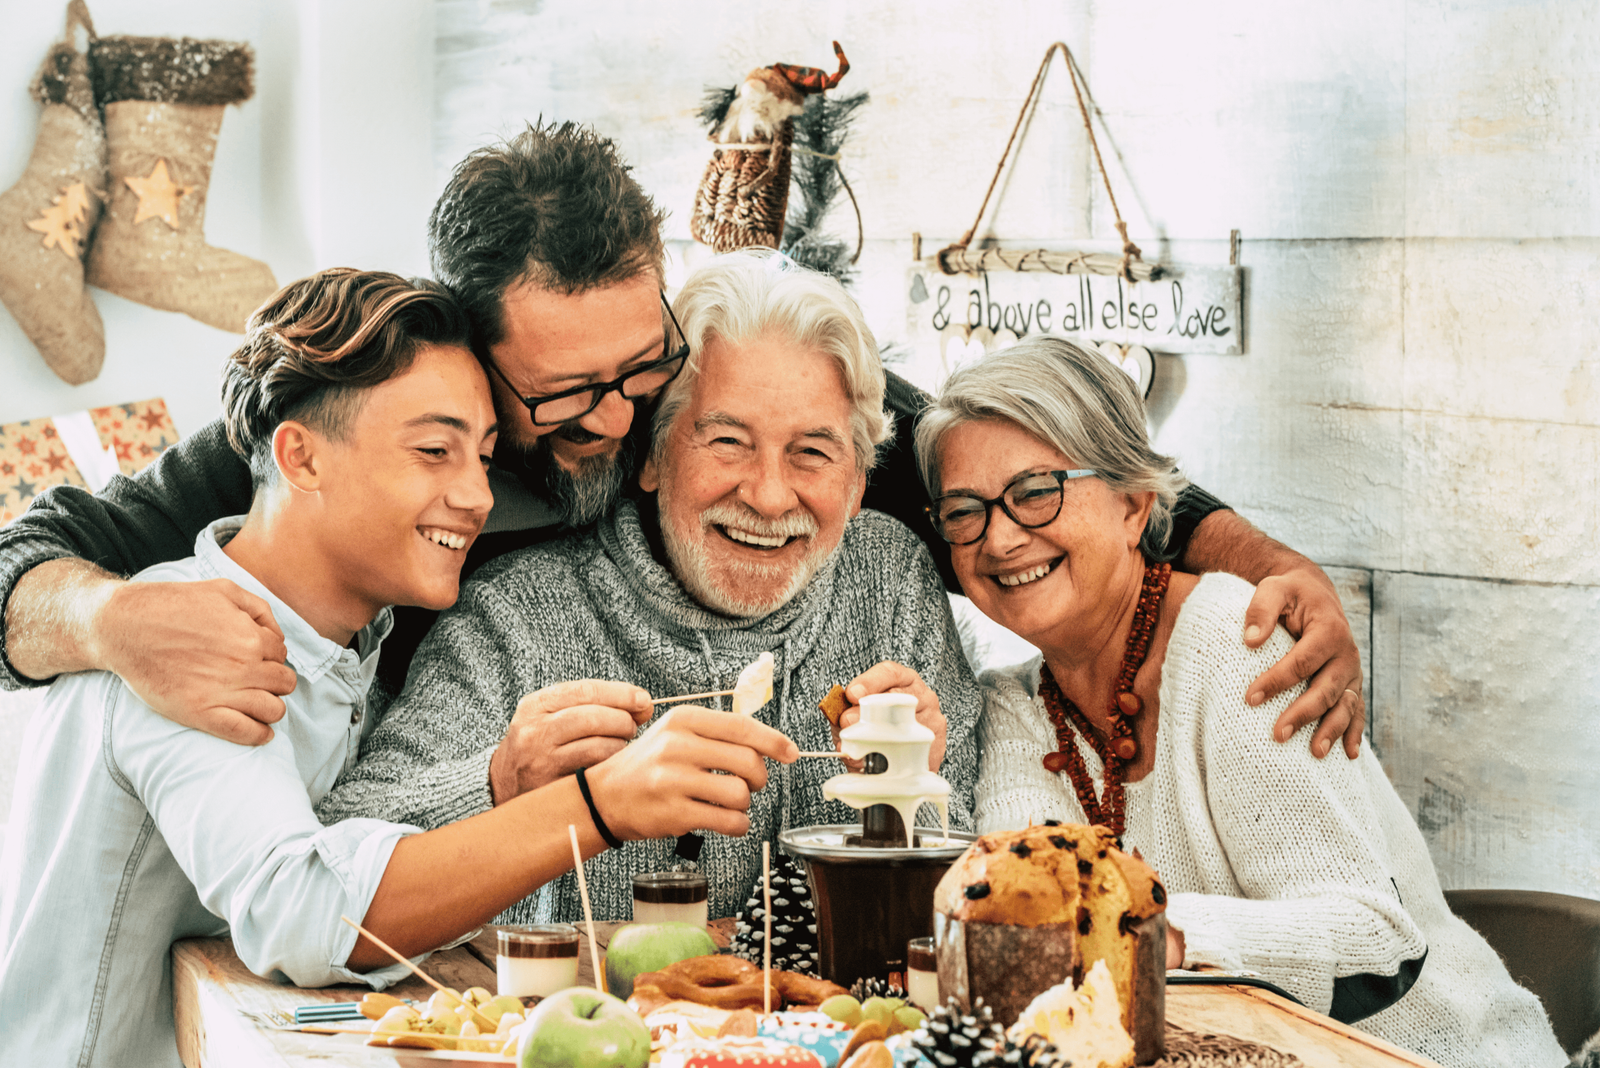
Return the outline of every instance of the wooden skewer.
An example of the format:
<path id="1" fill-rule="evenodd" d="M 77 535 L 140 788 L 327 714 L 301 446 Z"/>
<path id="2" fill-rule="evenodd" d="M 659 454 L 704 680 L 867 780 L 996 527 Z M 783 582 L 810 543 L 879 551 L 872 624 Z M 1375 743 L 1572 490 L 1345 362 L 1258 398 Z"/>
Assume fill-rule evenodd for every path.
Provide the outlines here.
<path id="1" fill-rule="evenodd" d="M 771 904 L 772 900 L 771 887 L 771 872 L 770 841 L 763 841 L 764 927 L 763 1010 L 765 1014 L 771 1014 L 771 976 L 772 970 L 771 959 L 772 923 Z"/>
<path id="2" fill-rule="evenodd" d="M 704 697 L 733 697 L 734 690 L 708 690 L 704 693 L 688 693 L 675 697 L 658 697 L 649 703 L 656 705 L 665 705 L 676 704 L 683 701 L 697 701 Z"/>
<path id="3" fill-rule="evenodd" d="M 341 920 L 357 930 L 361 936 L 366 938 L 439 992 L 455 997 L 463 1004 L 468 1004 L 459 995 L 440 984 L 410 961 L 360 924 L 342 915 Z M 474 1006 L 469 1005 L 475 1016 L 489 1026 L 491 1033 L 497 1025 Z"/>
<path id="4" fill-rule="evenodd" d="M 605 975 L 601 966 L 595 934 L 590 901 L 587 892 L 584 868 L 574 824 L 569 824 L 569 832 L 582 904 L 587 926 L 592 967 L 595 975 L 595 989 L 601 992 L 606 992 Z"/>

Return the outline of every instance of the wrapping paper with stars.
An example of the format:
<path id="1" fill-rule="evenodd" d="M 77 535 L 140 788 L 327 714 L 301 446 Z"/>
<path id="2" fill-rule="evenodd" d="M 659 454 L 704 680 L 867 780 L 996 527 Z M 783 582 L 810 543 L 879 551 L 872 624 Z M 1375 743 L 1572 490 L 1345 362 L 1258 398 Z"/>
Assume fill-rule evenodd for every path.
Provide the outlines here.
<path id="1" fill-rule="evenodd" d="M 11 521 L 28 507 L 33 498 L 54 485 L 72 485 L 87 489 L 89 484 L 72 456 L 53 418 L 46 417 L 0 425 L 0 526 Z M 163 399 L 154 399 L 90 409 L 88 413 L 102 447 L 114 456 L 118 470 L 124 475 L 134 475 L 177 441 L 179 436 Z"/>

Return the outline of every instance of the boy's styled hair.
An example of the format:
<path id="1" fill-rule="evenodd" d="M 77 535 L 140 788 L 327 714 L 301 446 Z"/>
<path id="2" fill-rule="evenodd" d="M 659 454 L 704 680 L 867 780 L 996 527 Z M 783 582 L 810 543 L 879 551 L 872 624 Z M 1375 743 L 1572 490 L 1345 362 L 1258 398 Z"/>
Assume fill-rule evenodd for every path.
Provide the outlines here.
<path id="1" fill-rule="evenodd" d="M 360 405 L 361 392 L 407 371 L 421 344 L 470 346 L 470 331 L 465 312 L 447 289 L 429 280 L 408 280 L 393 273 L 334 267 L 286 285 L 251 316 L 243 343 L 232 355 L 224 369 L 222 389 L 223 416 L 230 444 L 250 465 L 255 488 L 269 484 L 277 472 L 270 445 L 277 426 L 288 419 L 302 422 L 330 438 L 341 441 Z"/>
<path id="2" fill-rule="evenodd" d="M 648 271 L 663 272 L 665 255 L 660 230 L 664 215 L 631 175 L 612 142 L 588 128 L 569 122 L 530 125 L 512 139 L 473 151 L 456 168 L 428 220 L 430 261 L 434 276 L 458 296 L 472 321 L 474 347 L 481 357 L 504 337 L 503 296 L 510 287 L 523 281 L 567 295 L 631 279 Z"/>

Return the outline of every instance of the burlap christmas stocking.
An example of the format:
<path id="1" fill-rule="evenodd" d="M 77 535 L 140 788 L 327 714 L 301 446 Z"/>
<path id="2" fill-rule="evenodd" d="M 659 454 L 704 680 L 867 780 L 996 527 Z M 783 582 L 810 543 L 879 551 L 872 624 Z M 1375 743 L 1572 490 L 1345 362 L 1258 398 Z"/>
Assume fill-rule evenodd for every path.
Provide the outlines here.
<path id="1" fill-rule="evenodd" d="M 203 232 L 206 193 L 225 105 L 247 101 L 253 93 L 252 52 L 247 45 L 226 41 L 108 36 L 96 41 L 91 49 L 96 95 L 104 111 L 109 156 L 108 203 L 88 259 L 90 283 L 157 309 L 181 312 L 209 325 L 242 334 L 250 313 L 278 289 L 267 264 L 205 243 Z"/>
<path id="2" fill-rule="evenodd" d="M 105 191 L 106 145 L 90 79 L 87 56 L 73 41 L 79 27 L 92 41 L 94 29 L 82 0 L 69 4 L 65 39 L 54 45 L 29 90 L 44 105 L 32 156 L 20 180 L 0 197 L 0 297 L 54 372 L 71 385 L 95 379 L 103 364 L 105 345 L 102 321 L 85 288 L 82 256 L 100 214 Z"/>

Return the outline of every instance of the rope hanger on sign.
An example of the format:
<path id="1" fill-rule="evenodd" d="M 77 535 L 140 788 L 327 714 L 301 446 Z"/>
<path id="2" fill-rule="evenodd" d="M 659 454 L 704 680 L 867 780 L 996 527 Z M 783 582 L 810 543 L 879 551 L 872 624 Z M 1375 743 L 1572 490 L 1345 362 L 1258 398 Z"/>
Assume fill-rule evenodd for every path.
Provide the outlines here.
<path id="1" fill-rule="evenodd" d="M 1030 87 L 973 224 L 957 242 L 939 251 L 934 258 L 943 274 L 972 273 L 995 270 L 1036 271 L 1059 273 L 1119 275 L 1131 282 L 1157 280 L 1163 273 L 1159 264 L 1145 263 L 1139 248 L 1130 240 L 1094 133 L 1087 101 L 1086 81 L 1068 47 L 1059 40 L 1049 46 Z M 1042 249 L 1019 252 L 996 249 L 973 250 L 969 247 L 977 232 L 1027 116 L 1042 97 L 1042 86 L 1052 57 L 1059 50 L 1063 57 L 1097 167 L 1104 183 L 1122 243 L 1122 255 L 1079 252 L 1060 252 Z"/>

